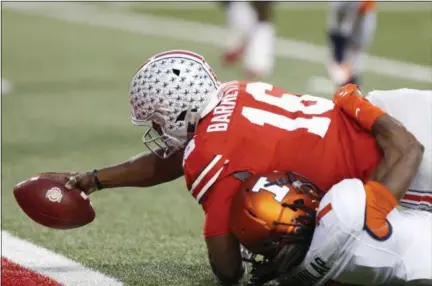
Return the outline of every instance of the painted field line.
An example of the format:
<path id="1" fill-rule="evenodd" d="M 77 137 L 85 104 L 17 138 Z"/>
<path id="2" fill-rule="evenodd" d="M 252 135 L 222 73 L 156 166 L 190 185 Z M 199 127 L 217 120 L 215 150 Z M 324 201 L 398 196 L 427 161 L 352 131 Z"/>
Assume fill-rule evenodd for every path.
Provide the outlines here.
<path id="1" fill-rule="evenodd" d="M 2 286 L 30 286 L 28 285 L 37 286 L 65 286 L 50 278 L 42 275 L 32 270 L 26 268 L 7 259 L 3 257 L 1 259 L 1 282 Z"/>
<path id="2" fill-rule="evenodd" d="M 3 78 L 1 78 L 1 95 L 5 95 L 10 93 L 12 90 L 12 84 L 7 80 Z"/>
<path id="3" fill-rule="evenodd" d="M 2 256 L 15 263 L 40 274 L 51 278 L 60 283 L 65 285 L 90 286 L 96 285 L 107 286 L 119 286 L 124 284 L 115 279 L 96 271 L 90 269 L 70 259 L 27 241 L 14 236 L 6 231 L 2 231 Z"/>
<path id="4" fill-rule="evenodd" d="M 161 36 L 182 41 L 189 41 L 223 47 L 227 44 L 224 41 L 227 32 L 225 28 L 213 25 L 183 20 L 129 12 L 125 11 L 108 9 L 90 4 L 80 3 L 57 2 L 53 3 L 39 2 L 35 3 L 29 2 L 8 2 L 3 4 L 7 9 L 40 15 L 68 22 L 81 23 L 97 26 L 106 27 L 143 35 Z M 402 62 L 374 56 L 367 56 L 364 69 L 367 72 L 407 80 L 430 83 L 432 82 L 432 67 Z M 327 51 L 325 47 L 304 42 L 287 39 L 278 38 L 276 45 L 276 54 L 281 57 L 294 59 L 321 64 L 327 64 Z M 142 55 L 147 58 L 150 55 Z"/>
<path id="5" fill-rule="evenodd" d="M 313 76 L 308 79 L 307 85 L 309 91 L 313 94 L 319 94 L 317 93 L 323 94 L 327 96 L 332 95 L 336 88 L 336 85 L 329 79 L 325 77 L 317 76 Z"/>

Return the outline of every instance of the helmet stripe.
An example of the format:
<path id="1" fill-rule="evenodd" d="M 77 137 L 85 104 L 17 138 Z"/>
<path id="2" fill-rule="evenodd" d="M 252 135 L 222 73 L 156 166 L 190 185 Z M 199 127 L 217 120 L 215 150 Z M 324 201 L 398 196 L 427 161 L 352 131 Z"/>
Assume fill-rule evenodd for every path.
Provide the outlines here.
<path id="1" fill-rule="evenodd" d="M 201 56 L 195 53 L 187 51 L 181 50 L 171 50 L 173 51 L 169 51 L 158 54 L 154 56 L 154 59 L 157 59 L 165 56 L 174 55 L 184 55 L 193 57 L 202 61 L 204 61 L 204 58 Z"/>

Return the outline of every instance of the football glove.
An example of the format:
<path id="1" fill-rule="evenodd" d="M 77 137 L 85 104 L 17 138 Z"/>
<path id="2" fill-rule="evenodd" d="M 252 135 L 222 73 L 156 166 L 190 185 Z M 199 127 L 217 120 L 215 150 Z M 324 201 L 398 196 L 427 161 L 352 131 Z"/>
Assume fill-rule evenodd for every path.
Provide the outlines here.
<path id="1" fill-rule="evenodd" d="M 386 112 L 370 103 L 367 99 L 363 98 L 360 90 L 357 85 L 353 84 L 348 84 L 338 88 L 333 95 L 333 101 L 337 107 L 341 108 L 344 112 L 346 114 L 364 128 L 369 131 L 371 131 L 373 125 L 378 118 Z"/>

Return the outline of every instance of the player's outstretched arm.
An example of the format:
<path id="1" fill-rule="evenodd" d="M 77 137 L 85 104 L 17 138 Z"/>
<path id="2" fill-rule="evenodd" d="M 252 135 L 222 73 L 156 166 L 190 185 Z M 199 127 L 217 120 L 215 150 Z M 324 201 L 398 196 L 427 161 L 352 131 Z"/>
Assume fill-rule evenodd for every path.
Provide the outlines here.
<path id="1" fill-rule="evenodd" d="M 130 187 L 147 187 L 156 185 L 173 180 L 183 175 L 182 163 L 183 153 L 179 151 L 166 159 L 162 159 L 152 153 L 144 154 L 140 154 L 122 163 L 97 170 L 95 175 L 92 171 L 80 173 L 43 173 L 39 176 L 44 176 L 51 177 L 64 182 L 69 189 L 78 188 L 89 194 L 102 187 L 103 188 Z M 96 177 L 99 181 L 99 188 L 97 186 Z"/>
<path id="2" fill-rule="evenodd" d="M 403 196 L 408 189 L 418 170 L 423 156 L 424 148 L 420 142 L 402 125 L 396 120 L 387 114 L 383 114 L 375 121 L 372 127 L 372 132 L 376 139 L 377 143 L 383 152 L 384 156 L 375 170 L 370 179 L 381 183 L 387 187 L 393 194 L 398 201 Z"/>

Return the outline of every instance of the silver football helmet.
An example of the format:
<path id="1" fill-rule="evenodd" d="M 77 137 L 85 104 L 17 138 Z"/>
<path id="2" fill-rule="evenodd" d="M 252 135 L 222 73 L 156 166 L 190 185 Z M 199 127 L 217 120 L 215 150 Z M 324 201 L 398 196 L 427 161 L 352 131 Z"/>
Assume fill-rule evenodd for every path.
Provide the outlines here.
<path id="1" fill-rule="evenodd" d="M 220 84 L 212 70 L 203 57 L 192 52 L 180 50 L 173 50 L 164 52 L 151 57 L 138 71 L 133 78 L 130 87 L 130 101 L 132 108 L 131 121 L 136 125 L 149 125 L 142 138 L 145 145 L 153 152 L 163 158 L 167 158 L 178 150 L 184 148 L 194 131 L 199 119 L 206 115 L 220 100 L 218 89 Z"/>

